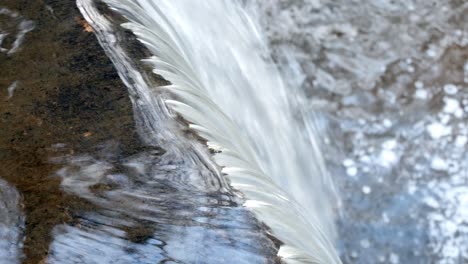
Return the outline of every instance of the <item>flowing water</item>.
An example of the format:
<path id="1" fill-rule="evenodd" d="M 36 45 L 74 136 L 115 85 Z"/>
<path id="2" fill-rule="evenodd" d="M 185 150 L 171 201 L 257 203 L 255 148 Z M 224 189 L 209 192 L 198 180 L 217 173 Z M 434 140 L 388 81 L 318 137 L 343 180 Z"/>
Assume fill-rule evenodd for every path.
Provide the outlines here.
<path id="1" fill-rule="evenodd" d="M 467 4 L 462 1 L 353 1 L 307 0 L 241 1 L 81 0 L 59 3 L 53 0 L 4 0 L 0 2 L 0 82 L 1 90 L 0 177 L 0 263 L 243 263 L 314 262 L 323 263 L 464 263 L 468 260 L 467 203 L 468 40 Z M 341 259 L 335 254 L 335 242 Z"/>
<path id="2" fill-rule="evenodd" d="M 399 1 L 336 1 L 332 0 L 276 1 L 260 1 L 254 1 L 278 62 L 282 63 L 284 57 L 294 57 L 297 61 L 294 70 L 296 76 L 302 76 L 300 84 L 307 95 L 306 104 L 310 109 L 322 112 L 326 138 L 329 143 L 323 151 L 328 167 L 334 176 L 341 194 L 342 208 L 338 225 L 342 260 L 347 263 L 464 263 L 468 262 L 467 220 L 468 170 L 467 166 L 468 80 L 468 5 L 466 1 L 421 0 Z"/>
<path id="3" fill-rule="evenodd" d="M 150 84 L 134 69 L 120 45 L 118 37 L 112 36 L 112 26 L 98 11 L 91 1 L 78 1 L 78 5 L 87 19 L 96 30 L 101 43 L 119 69 L 121 76 L 134 94 L 135 114 L 142 121 L 143 138 L 154 139 L 154 144 L 165 147 L 163 142 L 168 141 L 173 145 L 185 140 L 173 134 L 173 130 L 164 129 L 165 123 L 169 123 L 164 103 L 168 104 L 190 123 L 189 128 L 207 141 L 208 148 L 216 152 L 214 159 L 217 164 L 213 166 L 218 181 L 227 181 L 245 196 L 244 205 L 254 211 L 259 218 L 272 228 L 273 232 L 285 245 L 280 248 L 279 255 L 286 259 L 325 262 L 339 262 L 334 252 L 332 241 L 334 232 L 330 194 L 334 189 L 326 173 L 315 136 L 313 123 L 302 115 L 299 107 L 293 99 L 300 96 L 300 91 L 289 93 L 269 57 L 269 53 L 254 23 L 238 3 L 225 1 L 208 1 L 201 3 L 186 1 L 165 2 L 149 1 L 130 2 L 124 1 L 106 1 L 112 7 L 131 21 L 122 25 L 134 33 L 153 55 L 144 61 L 154 67 L 153 71 L 170 81 L 171 85 L 159 87 Z M 197 156 L 201 163 L 211 163 L 211 157 Z M 302 188 L 310 185 L 314 191 Z M 202 18 L 209 18 L 210 24 Z M 165 93 L 174 94 L 169 98 Z M 216 166 L 224 167 L 220 171 Z M 191 147 L 198 149 L 198 144 Z"/>

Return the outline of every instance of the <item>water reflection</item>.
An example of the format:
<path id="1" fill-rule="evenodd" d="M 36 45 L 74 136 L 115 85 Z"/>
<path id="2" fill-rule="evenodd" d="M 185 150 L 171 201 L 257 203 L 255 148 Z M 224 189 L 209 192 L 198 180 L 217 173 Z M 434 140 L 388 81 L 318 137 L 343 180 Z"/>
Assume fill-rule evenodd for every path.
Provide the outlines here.
<path id="1" fill-rule="evenodd" d="M 100 146 L 101 150 L 94 154 L 56 156 L 50 161 L 63 165 L 54 176 L 62 178 L 61 188 L 70 193 L 90 201 L 96 208 L 91 211 L 80 211 L 74 217 L 73 224 L 54 227 L 54 237 L 50 248 L 49 263 L 153 263 L 162 261 L 172 263 L 208 263 L 229 262 L 235 259 L 237 263 L 273 263 L 276 252 L 276 248 L 250 213 L 238 205 L 239 199 L 214 187 L 207 177 L 199 173 L 198 169 L 182 164 L 183 160 L 163 151 L 156 149 L 147 150 L 128 156 L 123 156 L 118 153 L 116 143 L 109 142 Z M 65 147 L 57 150 L 59 154 Z"/>
<path id="2" fill-rule="evenodd" d="M 8 86 L 7 90 L 8 94 L 6 98 L 6 100 L 8 100 L 12 98 L 14 94 L 14 92 L 18 85 L 18 81 L 14 81 L 10 86 Z"/>
<path id="3" fill-rule="evenodd" d="M 19 13 L 6 8 L 0 7 L 0 51 L 10 55 L 18 51 L 20 47 L 24 40 L 26 34 L 35 28 L 35 23 L 22 17 Z"/>
<path id="4" fill-rule="evenodd" d="M 276 261 L 277 247 L 267 235 L 268 230 L 240 205 L 239 197 L 227 191 L 225 182 L 214 176 L 209 164 L 199 165 L 199 155 L 208 155 L 202 145 L 194 150 L 193 144 L 180 140 L 187 137 L 176 125 L 161 122 L 150 128 L 170 135 L 161 140 L 161 136 L 138 138 L 134 123 L 147 123 L 147 117 L 133 117 L 128 95 L 112 64 L 108 61 L 92 32 L 84 31 L 81 17 L 74 1 L 46 1 L 50 6 L 38 1 L 25 5 L 13 0 L 4 2 L 10 9 L 1 9 L 0 17 L 1 43 L 0 62 L 1 73 L 6 73 L 2 87 L 2 99 L 9 98 L 0 108 L 1 131 L 0 136 L 0 177 L 6 179 L 10 185 L 0 182 L 0 264 L 21 263 L 208 263 L 228 262 L 243 263 L 272 263 Z M 37 22 L 35 30 L 29 33 L 28 20 L 14 10 L 20 11 Z M 140 98 L 132 98 L 139 108 L 149 108 Z M 150 142 L 145 147 L 141 141 Z"/>

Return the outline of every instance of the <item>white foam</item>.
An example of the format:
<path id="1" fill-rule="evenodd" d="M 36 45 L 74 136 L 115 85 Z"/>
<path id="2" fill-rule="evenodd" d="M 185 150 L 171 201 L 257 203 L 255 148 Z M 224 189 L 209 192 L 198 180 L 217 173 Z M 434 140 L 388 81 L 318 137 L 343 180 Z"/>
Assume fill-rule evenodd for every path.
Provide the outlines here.
<path id="1" fill-rule="evenodd" d="M 460 106 L 460 102 L 458 100 L 451 98 L 444 98 L 444 103 L 445 103 L 443 111 L 446 113 L 450 114 L 454 114 L 459 115 L 458 113 L 463 111 Z"/>
<path id="2" fill-rule="evenodd" d="M 428 98 L 429 96 L 429 94 L 427 90 L 423 89 L 417 89 L 414 94 L 415 98 L 421 99 L 424 100 Z"/>
<path id="3" fill-rule="evenodd" d="M 445 126 L 439 123 L 433 123 L 427 126 L 427 131 L 428 131 L 430 136 L 434 139 L 438 139 L 444 136 L 450 135 L 452 130 L 451 127 Z"/>
<path id="4" fill-rule="evenodd" d="M 457 86 L 456 86 L 452 84 L 446 84 L 443 88 L 445 93 L 451 95 L 457 94 L 458 90 Z"/>
<path id="5" fill-rule="evenodd" d="M 434 157 L 431 162 L 431 168 L 438 171 L 446 171 L 448 168 L 448 163 L 443 159 L 439 157 Z"/>

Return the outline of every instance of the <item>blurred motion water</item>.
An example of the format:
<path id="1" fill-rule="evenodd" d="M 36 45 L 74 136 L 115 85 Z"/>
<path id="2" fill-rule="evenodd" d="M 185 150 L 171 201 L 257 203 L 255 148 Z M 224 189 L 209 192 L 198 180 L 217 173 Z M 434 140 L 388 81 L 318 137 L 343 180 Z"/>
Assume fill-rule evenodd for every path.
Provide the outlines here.
<path id="1" fill-rule="evenodd" d="M 221 190 L 219 184 L 198 168 L 188 165 L 181 156 L 159 150 L 142 151 L 130 156 L 121 156 L 115 143 L 107 143 L 94 155 L 59 155 L 51 161 L 63 165 L 56 175 L 62 179 L 61 186 L 65 191 L 87 200 L 98 208 L 84 212 L 75 220 L 73 225 L 58 225 L 53 230 L 54 239 L 50 247 L 49 263 L 153 263 L 157 262 L 180 263 L 206 263 L 229 262 L 233 259 L 238 263 L 274 263 L 275 247 L 261 230 L 257 222 L 250 213 L 238 206 L 237 198 Z"/>
<path id="2" fill-rule="evenodd" d="M 210 155 L 205 146 L 177 122 L 151 119 L 163 116 L 156 111 L 168 111 L 155 108 L 143 112 L 148 115 L 133 115 L 131 100 L 136 103 L 135 112 L 148 106 L 142 98 L 125 88 L 114 66 L 100 47 L 89 24 L 80 15 L 75 3 L 51 1 L 26 2 L 14 0 L 3 2 L 12 11 L 35 22 L 36 27 L 25 35 L 24 40 L 15 53 L 0 52 L 0 80 L 1 90 L 0 119 L 1 123 L 0 144 L 0 177 L 9 183 L 0 182 L 0 263 L 146 263 L 216 263 L 221 262 L 252 263 L 277 263 L 278 241 L 269 235 L 270 230 L 241 205 L 242 201 L 215 172 L 211 163 L 201 157 Z M 145 51 L 128 32 L 121 30 L 106 36 L 125 39 L 126 49 L 137 58 Z M 1 46 L 9 50 L 14 39 L 10 39 Z M 149 83 L 160 84 L 166 81 L 152 77 Z M 6 24 L 0 19 L 0 28 L 5 29 L 10 21 L 9 16 Z M 152 121 L 148 127 L 143 125 L 148 119 Z M 125 66 L 136 67 L 132 62 Z"/>
<path id="3" fill-rule="evenodd" d="M 185 47 L 200 63 L 195 68 L 203 72 L 221 58 L 221 70 L 207 71 L 202 79 L 215 87 L 209 91 L 250 138 L 263 162 L 261 167 L 283 185 L 293 170 L 289 171 L 291 159 L 305 164 L 305 171 L 331 175 L 340 196 L 339 201 L 316 202 L 321 195 L 306 179 L 292 188 L 297 199 L 314 201 L 312 212 L 321 206 L 329 211 L 323 213 L 331 241 L 333 236 L 331 217 L 334 207 L 339 209 L 337 241 L 343 263 L 421 263 L 464 264 L 468 262 L 468 22 L 468 2 L 461 0 L 271 0 L 239 1 L 260 25 L 257 29 L 259 43 L 269 42 L 269 47 L 251 45 L 235 35 L 244 27 L 231 21 L 225 32 L 217 32 L 217 24 L 237 10 L 203 10 L 210 1 L 188 1 L 179 9 L 176 1 L 158 1 L 183 35 L 187 32 Z M 151 89 L 168 83 L 157 76 L 146 73 L 152 69 L 138 60 L 152 56 L 130 31 L 117 26 L 125 20 L 99 1 L 82 16 L 73 1 L 39 0 L 1 0 L 0 8 L 0 264 L 95 263 L 279 263 L 278 250 L 283 244 L 272 230 L 242 205 L 244 196 L 231 187 L 211 158 L 204 141 L 187 129 L 183 122 L 162 101 L 175 96 L 166 91 Z M 268 61 L 270 51 L 283 77 L 263 78 L 273 67 L 259 71 L 255 63 L 244 63 L 241 74 L 228 66 L 234 61 Z M 299 131 L 297 135 L 321 135 L 310 142 L 294 147 L 282 144 L 280 127 Z M 250 58 L 221 45 L 224 38 L 240 50 L 261 51 Z M 243 82 L 219 81 L 218 76 L 244 76 Z M 287 115 L 272 126 L 265 122 Z M 249 90 L 250 81 L 257 82 L 259 89 Z M 239 90 L 218 88 L 239 85 Z M 97 41 L 95 33 L 106 50 L 107 56 Z M 264 115 L 257 112 L 275 108 Z"/>
<path id="4" fill-rule="evenodd" d="M 403 1 L 339 1 L 317 0 L 283 1 L 255 1 L 254 8 L 262 19 L 277 60 L 287 74 L 299 77 L 299 85 L 309 94 L 304 100 L 305 107 L 323 112 L 323 133 L 328 144 L 322 149 L 342 196 L 342 213 L 339 223 L 339 237 L 343 262 L 351 263 L 466 263 L 468 259 L 468 147 L 467 143 L 468 129 L 468 3 L 464 1 L 421 0 Z M 286 64 L 289 56 L 298 62 L 294 65 Z"/>
<path id="5" fill-rule="evenodd" d="M 0 7 L 0 18 L 2 22 L 0 29 L 0 52 L 4 52 L 10 55 L 18 51 L 24 39 L 26 34 L 30 31 L 34 29 L 34 22 L 26 19 L 16 12 L 4 7 Z"/>
<path id="6" fill-rule="evenodd" d="M 245 206 L 254 212 L 258 218 L 271 228 L 273 235 L 282 242 L 278 255 L 285 260 L 327 263 L 340 263 L 334 251 L 333 195 L 334 187 L 327 174 L 317 145 L 313 122 L 303 119 L 300 111 L 295 104 L 296 93 L 288 93 L 279 74 L 269 58 L 269 52 L 252 19 L 237 2 L 221 1 L 208 1 L 201 3 L 186 1 L 105 1 L 112 8 L 129 20 L 123 27 L 132 31 L 153 55 L 143 61 L 153 67 L 153 72 L 168 80 L 172 84 L 160 87 L 151 83 L 143 70 L 141 74 L 134 66 L 136 58 L 123 49 L 125 42 L 114 33 L 117 25 L 106 18 L 91 0 L 78 0 L 78 5 L 84 16 L 94 29 L 103 47 L 118 69 L 121 77 L 129 88 L 135 108 L 135 115 L 140 121 L 141 137 L 150 144 L 155 144 L 177 154 L 181 153 L 199 166 L 215 162 L 211 169 L 220 182 L 226 181 L 241 193 Z M 188 129 L 203 139 L 214 154 L 212 158 L 206 155 L 197 142 L 192 142 L 177 134 L 174 123 L 175 116 L 166 109 L 167 104 L 189 123 Z M 181 163 L 178 169 L 183 170 L 185 165 Z M 312 193 L 304 185 L 315 189 Z M 213 23 L 207 23 L 208 16 Z"/>

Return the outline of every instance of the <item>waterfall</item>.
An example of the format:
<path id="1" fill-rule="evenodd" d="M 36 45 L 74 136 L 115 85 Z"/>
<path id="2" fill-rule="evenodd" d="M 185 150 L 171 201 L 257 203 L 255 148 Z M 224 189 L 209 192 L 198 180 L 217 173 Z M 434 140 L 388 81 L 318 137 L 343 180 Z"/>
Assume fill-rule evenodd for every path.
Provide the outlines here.
<path id="1" fill-rule="evenodd" d="M 286 85 L 271 58 L 268 48 L 255 19 L 246 12 L 240 2 L 228 0 L 208 0 L 204 1 L 182 0 L 161 1 L 155 0 L 104 0 L 110 7 L 128 20 L 121 26 L 132 31 L 152 55 L 143 61 L 152 68 L 154 73 L 169 81 L 169 85 L 155 86 L 132 66 L 131 58 L 116 44 L 117 40 L 110 34 L 112 25 L 98 10 L 92 0 L 76 0 L 79 8 L 96 33 L 100 42 L 115 65 L 121 78 L 129 89 L 140 131 L 140 136 L 149 144 L 189 140 L 174 131 L 178 127 L 167 125 L 176 120 L 177 115 L 184 119 L 190 130 L 202 138 L 213 155 L 203 152 L 195 142 L 191 145 L 198 155 L 198 161 L 213 170 L 222 182 L 227 183 L 240 193 L 244 200 L 244 206 L 248 208 L 271 229 L 273 235 L 283 243 L 277 255 L 289 263 L 341 263 L 332 244 L 335 236 L 333 219 L 334 189 L 321 155 L 314 122 L 300 107 L 298 100 L 302 95 L 299 89 Z"/>

